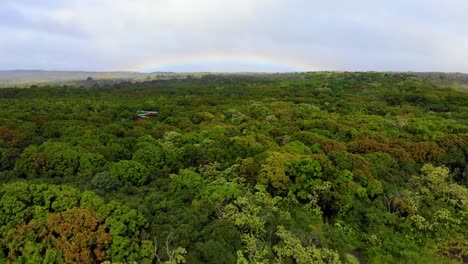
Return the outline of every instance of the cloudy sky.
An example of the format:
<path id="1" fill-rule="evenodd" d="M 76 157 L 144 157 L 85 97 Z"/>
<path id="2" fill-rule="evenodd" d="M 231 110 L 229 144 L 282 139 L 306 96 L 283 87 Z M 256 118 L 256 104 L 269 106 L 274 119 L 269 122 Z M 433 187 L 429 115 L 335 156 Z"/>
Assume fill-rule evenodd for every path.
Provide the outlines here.
<path id="1" fill-rule="evenodd" d="M 97 71 L 124 70 L 147 71 L 155 70 L 168 71 L 303 71 L 326 70 L 425 71 L 445 71 L 468 72 L 468 0 L 395 0 L 389 1 L 367 0 L 330 0 L 326 1 L 304 0 L 62 0 L 0 0 L 0 69 L 90 70 Z"/>

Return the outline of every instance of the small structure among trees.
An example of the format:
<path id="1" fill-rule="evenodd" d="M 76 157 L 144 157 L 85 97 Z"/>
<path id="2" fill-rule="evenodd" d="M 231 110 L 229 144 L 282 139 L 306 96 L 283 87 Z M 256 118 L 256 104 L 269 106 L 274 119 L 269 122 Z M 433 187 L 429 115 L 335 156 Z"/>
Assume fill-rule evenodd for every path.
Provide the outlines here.
<path id="1" fill-rule="evenodd" d="M 137 113 L 139 118 L 146 118 L 153 117 L 157 117 L 158 113 L 157 111 L 138 111 L 138 113 Z"/>

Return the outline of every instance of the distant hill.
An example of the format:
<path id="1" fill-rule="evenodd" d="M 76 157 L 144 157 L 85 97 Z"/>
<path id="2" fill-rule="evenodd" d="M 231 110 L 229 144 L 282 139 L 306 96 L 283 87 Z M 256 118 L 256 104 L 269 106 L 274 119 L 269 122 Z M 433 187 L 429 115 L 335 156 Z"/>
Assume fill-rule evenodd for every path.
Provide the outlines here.
<path id="1" fill-rule="evenodd" d="M 0 70 L 0 88 L 25 88 L 34 85 L 42 86 L 45 85 L 60 85 L 81 86 L 88 87 L 96 85 L 107 85 L 117 83 L 124 81 L 139 81 L 162 80 L 175 79 L 173 78 L 183 79 L 189 77 L 198 77 L 211 73 L 185 73 L 163 72 L 153 72 L 147 73 L 127 71 L 102 72 L 84 71 L 55 71 L 33 70 Z"/>
<path id="2" fill-rule="evenodd" d="M 188 73 L 160 72 L 145 73 L 128 71 L 103 72 L 83 71 L 55 71 L 33 70 L 0 70 L 0 88 L 29 87 L 32 85 L 47 85 L 52 84 L 65 85 L 83 86 L 87 87 L 95 85 L 103 85 L 121 82 L 122 81 L 142 81 L 160 79 L 185 78 L 189 76 L 198 77 L 205 75 L 217 75 L 270 77 L 275 76 L 281 77 L 291 76 L 296 76 L 296 73 L 281 73 L 283 74 L 267 73 L 244 72 L 234 73 L 214 73 L 204 72 L 196 73 L 192 72 Z M 422 72 L 405 72 L 430 81 L 438 85 L 446 86 L 460 90 L 468 91 L 468 74 L 460 73 Z"/>
<path id="3" fill-rule="evenodd" d="M 120 80 L 129 80 L 139 78 L 143 78 L 149 74 L 134 72 L 96 72 L 74 71 L 53 71 L 31 70 L 12 70 L 10 71 L 0 71 L 0 85 L 4 87 L 11 86 L 24 86 L 34 84 L 63 83 L 75 81 L 83 81 L 89 78 L 96 80 L 109 80 L 113 79 Z"/>
<path id="4" fill-rule="evenodd" d="M 98 72 L 76 71 L 53 71 L 31 70 L 13 70 L 9 71 L 0 71 L 0 81 L 33 81 L 38 80 L 59 81 L 82 80 L 91 77 L 95 79 L 112 79 L 117 78 L 128 79 L 148 75 L 144 73 L 126 71 L 110 72 Z"/>

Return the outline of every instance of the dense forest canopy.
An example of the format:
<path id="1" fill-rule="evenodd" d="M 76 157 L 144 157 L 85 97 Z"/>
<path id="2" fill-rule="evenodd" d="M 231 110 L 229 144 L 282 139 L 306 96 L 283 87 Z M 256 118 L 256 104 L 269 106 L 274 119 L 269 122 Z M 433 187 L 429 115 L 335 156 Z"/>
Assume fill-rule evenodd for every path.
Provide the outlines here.
<path id="1" fill-rule="evenodd" d="M 468 93 L 412 74 L 390 73 L 343 73 L 324 72 L 278 75 L 207 75 L 197 78 L 127 82 L 83 88 L 57 87 L 39 87 L 31 89 L 0 89 L 0 262 L 65 262 L 210 263 L 457 263 L 468 261 Z M 158 117 L 138 118 L 138 111 L 158 111 Z"/>

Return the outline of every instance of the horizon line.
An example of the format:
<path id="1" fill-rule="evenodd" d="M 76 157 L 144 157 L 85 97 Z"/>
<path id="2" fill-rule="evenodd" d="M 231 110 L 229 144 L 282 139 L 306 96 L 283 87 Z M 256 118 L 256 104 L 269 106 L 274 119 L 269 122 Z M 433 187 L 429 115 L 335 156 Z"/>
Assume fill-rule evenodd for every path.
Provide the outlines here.
<path id="1" fill-rule="evenodd" d="M 305 73 L 314 72 L 318 73 L 323 72 L 323 73 L 327 72 L 346 73 L 346 72 L 353 73 L 373 73 L 371 72 L 380 73 L 429 73 L 464 74 L 468 74 L 468 72 L 454 71 L 421 71 L 409 70 L 405 71 L 397 70 L 381 70 L 383 71 L 375 70 L 309 70 L 287 71 L 147 71 L 125 70 L 67 70 L 33 69 L 26 69 L 0 69 L 0 72 L 52 72 L 75 73 L 134 73 L 138 74 L 147 75 L 157 73 L 187 74 L 209 74 L 213 73 L 222 74 L 234 74 L 251 73 L 272 74 L 285 73 L 283 74 L 292 73 Z"/>

